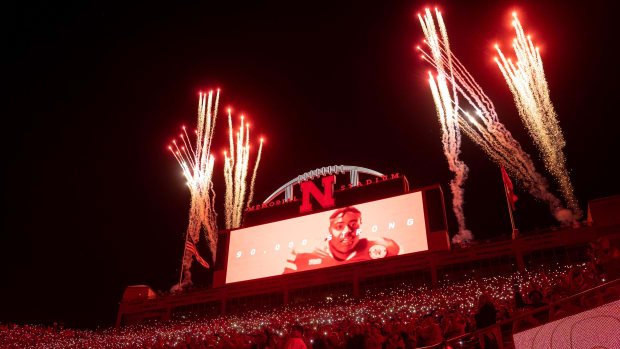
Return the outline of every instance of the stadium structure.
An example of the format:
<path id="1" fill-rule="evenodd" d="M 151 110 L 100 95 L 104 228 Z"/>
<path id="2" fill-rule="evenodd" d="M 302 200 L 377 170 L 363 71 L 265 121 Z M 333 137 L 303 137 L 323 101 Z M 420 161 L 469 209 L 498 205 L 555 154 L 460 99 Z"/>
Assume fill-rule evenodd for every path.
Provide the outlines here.
<path id="1" fill-rule="evenodd" d="M 302 174 L 287 182 L 260 204 L 251 206 L 246 210 L 242 226 L 236 229 L 220 231 L 211 286 L 160 297 L 147 285 L 128 286 L 122 296 L 115 326 L 239 312 L 258 307 L 290 304 L 331 295 L 349 295 L 356 298 L 365 291 L 389 287 L 404 283 L 437 286 L 440 280 L 460 280 L 470 273 L 483 277 L 523 270 L 550 262 L 573 263 L 587 260 L 586 246 L 602 236 L 616 246 L 620 245 L 620 195 L 588 202 L 588 219 L 582 224 L 536 231 L 463 247 L 453 247 L 449 242 L 443 192 L 439 185 L 411 189 L 404 175 L 397 173 L 385 175 L 376 171 L 354 166 L 329 166 Z M 368 246 L 340 261 L 329 252 L 321 254 L 316 241 L 327 244 L 331 238 L 326 232 L 349 211 L 356 215 L 357 238 Z M 343 234 L 343 240 L 346 245 L 349 239 Z"/>

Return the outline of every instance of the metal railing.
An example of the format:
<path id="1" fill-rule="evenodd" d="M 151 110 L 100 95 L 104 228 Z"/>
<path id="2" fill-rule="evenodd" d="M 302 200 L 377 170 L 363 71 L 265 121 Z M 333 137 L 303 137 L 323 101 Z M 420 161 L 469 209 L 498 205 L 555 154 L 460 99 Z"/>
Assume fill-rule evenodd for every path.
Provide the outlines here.
<path id="1" fill-rule="evenodd" d="M 512 329 L 516 321 L 524 320 L 532 317 L 536 314 L 553 309 L 564 304 L 574 302 L 588 296 L 602 296 L 602 290 L 606 290 L 612 287 L 620 286 L 620 279 L 616 279 L 570 296 L 549 304 L 518 315 L 484 328 L 447 339 L 438 344 L 422 347 L 420 349 L 444 348 L 448 345 L 453 348 L 465 348 L 469 347 L 478 348 L 479 346 L 478 339 L 480 335 L 485 335 L 488 333 L 493 333 L 498 343 L 499 348 L 507 346 L 513 347 Z M 546 321 L 533 327 L 541 326 L 547 323 L 561 319 L 577 313 L 569 313 L 559 317 L 550 318 Z M 503 338 L 502 327 L 512 323 L 510 336 Z M 581 306 L 580 312 L 586 311 L 597 307 L 603 304 L 596 304 L 592 306 Z M 620 296 L 616 292 L 615 298 L 607 301 L 604 304 L 617 300 Z"/>

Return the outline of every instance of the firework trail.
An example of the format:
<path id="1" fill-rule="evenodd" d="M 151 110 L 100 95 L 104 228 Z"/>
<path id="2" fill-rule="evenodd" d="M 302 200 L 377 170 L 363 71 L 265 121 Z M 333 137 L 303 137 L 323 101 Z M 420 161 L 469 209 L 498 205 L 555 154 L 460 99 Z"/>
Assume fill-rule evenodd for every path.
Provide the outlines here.
<path id="1" fill-rule="evenodd" d="M 262 138 L 260 144 L 252 178 L 249 195 L 246 201 L 246 184 L 250 153 L 249 136 L 249 124 L 245 123 L 243 114 L 241 117 L 241 124 L 233 139 L 233 132 L 232 117 L 230 109 L 228 111 L 230 156 L 224 151 L 225 158 L 224 173 L 226 187 L 225 202 L 225 223 L 227 229 L 237 228 L 241 225 L 242 215 L 245 208 L 250 204 L 254 194 L 254 185 L 262 150 Z"/>
<path id="2" fill-rule="evenodd" d="M 214 158 L 211 154 L 211 142 L 216 120 L 219 100 L 219 89 L 213 101 L 213 91 L 204 94 L 201 92 L 199 96 L 198 115 L 198 126 L 195 132 L 196 136 L 195 146 L 194 147 L 183 125 L 183 134 L 180 134 L 181 144 L 177 144 L 176 140 L 168 147 L 181 167 L 189 189 L 191 198 L 189 214 L 189 221 L 186 238 L 196 244 L 200 237 L 200 232 L 202 231 L 209 245 L 214 261 L 216 256 L 217 232 L 216 213 L 214 209 L 214 202 L 215 196 L 212 179 L 214 163 Z M 185 251 L 183 258 L 183 285 L 191 284 L 191 275 L 190 268 L 193 260 L 191 252 Z"/>
<path id="3" fill-rule="evenodd" d="M 555 110 L 549 96 L 549 91 L 543 68 L 543 64 L 538 48 L 533 45 L 530 36 L 526 36 L 515 12 L 513 12 L 513 25 L 517 34 L 512 45 L 518 62 L 513 63 L 511 59 L 505 57 L 498 45 L 494 45 L 500 57 L 495 60 L 511 91 L 519 113 L 529 133 L 542 154 L 545 165 L 549 171 L 559 182 L 561 191 L 568 206 L 575 215 L 575 219 L 579 219 L 583 214 L 574 195 L 573 189 L 565 163 L 566 162 L 563 150 L 566 144 L 561 131 Z"/>
<path id="4" fill-rule="evenodd" d="M 260 138 L 260 143 L 258 152 L 251 180 L 250 191 L 246 206 L 251 206 L 253 200 L 255 183 L 256 178 L 259 165 L 262 153 L 263 142 L 263 138 Z"/>
<path id="5" fill-rule="evenodd" d="M 441 89 L 432 89 L 433 96 L 436 106 L 442 132 L 442 140 L 443 150 L 449 165 L 449 169 L 454 173 L 454 178 L 450 181 L 450 186 L 452 194 L 452 204 L 459 228 L 458 234 L 453 237 L 453 241 L 458 242 L 466 242 L 473 239 L 473 235 L 466 227 L 465 217 L 463 209 L 464 199 L 464 191 L 463 186 L 468 174 L 468 167 L 459 158 L 461 151 L 461 134 L 458 119 L 458 101 L 456 91 L 453 85 L 452 95 L 455 98 L 450 98 L 451 94 L 447 87 L 445 72 L 451 79 L 453 70 L 452 61 L 449 56 L 447 62 L 440 59 L 441 55 L 438 44 L 430 45 L 433 57 L 437 57 L 439 75 L 437 79 L 443 81 L 439 85 Z M 447 34 L 443 21 L 439 20 L 441 39 L 449 50 Z M 434 42 L 439 42 L 439 37 L 435 35 L 428 38 Z M 436 34 L 436 29 L 433 22 L 430 22 L 431 30 Z M 426 34 L 428 29 L 423 26 Z"/>
<path id="6" fill-rule="evenodd" d="M 424 17 L 418 15 L 426 39 L 425 43 L 429 48 L 430 54 L 420 48 L 423 58 L 436 69 L 436 78 L 429 71 L 429 83 L 440 119 L 442 114 L 453 113 L 461 130 L 485 151 L 492 160 L 503 165 L 534 197 L 547 203 L 556 218 L 564 222 L 568 219 L 566 209 L 562 208 L 560 201 L 549 192 L 547 182 L 536 170 L 530 157 L 499 120 L 493 103 L 455 55 L 451 52 L 448 43 L 443 20 L 439 11 L 435 10 L 438 23 L 442 34 L 438 34 L 431 12 L 426 8 Z M 472 115 L 457 103 L 459 94 L 474 111 Z M 452 96 L 449 92 L 448 83 L 452 88 Z"/>

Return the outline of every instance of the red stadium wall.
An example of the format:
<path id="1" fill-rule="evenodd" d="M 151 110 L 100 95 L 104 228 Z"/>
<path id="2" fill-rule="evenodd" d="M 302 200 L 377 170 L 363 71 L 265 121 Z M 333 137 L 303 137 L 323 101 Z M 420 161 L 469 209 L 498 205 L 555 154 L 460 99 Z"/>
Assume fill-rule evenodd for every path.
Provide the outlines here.
<path id="1" fill-rule="evenodd" d="M 205 314 L 218 314 L 247 308 L 247 303 L 260 298 L 264 304 L 277 305 L 295 301 L 295 297 L 305 290 L 328 287 L 356 296 L 366 287 L 380 287 L 387 280 L 405 280 L 409 282 L 419 282 L 436 285 L 439 279 L 446 277 L 451 279 L 458 276 L 466 265 L 475 268 L 477 273 L 485 273 L 485 265 L 490 269 L 489 274 L 495 274 L 505 271 L 514 271 L 550 262 L 576 262 L 585 260 L 584 250 L 588 243 L 602 236 L 606 237 L 616 246 L 620 245 L 620 225 L 603 226 L 595 223 L 591 226 L 552 230 L 531 235 L 525 235 L 515 240 L 507 240 L 459 249 L 423 252 L 311 271 L 235 283 L 213 288 L 191 291 L 150 300 L 120 303 L 117 319 L 117 325 L 134 323 L 149 319 L 168 320 L 186 311 Z"/>

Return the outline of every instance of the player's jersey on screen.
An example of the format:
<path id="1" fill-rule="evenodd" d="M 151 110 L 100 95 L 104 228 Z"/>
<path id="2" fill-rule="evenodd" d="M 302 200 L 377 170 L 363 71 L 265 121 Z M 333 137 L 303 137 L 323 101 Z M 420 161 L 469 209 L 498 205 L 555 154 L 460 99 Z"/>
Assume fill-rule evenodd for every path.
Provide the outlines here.
<path id="1" fill-rule="evenodd" d="M 386 238 L 368 239 L 360 239 L 354 250 L 346 259 L 340 260 L 335 257 L 328 246 L 322 249 L 316 249 L 310 253 L 294 253 L 291 258 L 287 260 L 287 265 L 283 274 L 322 268 L 356 262 L 383 258 L 398 255 L 400 248 L 394 240 Z"/>

